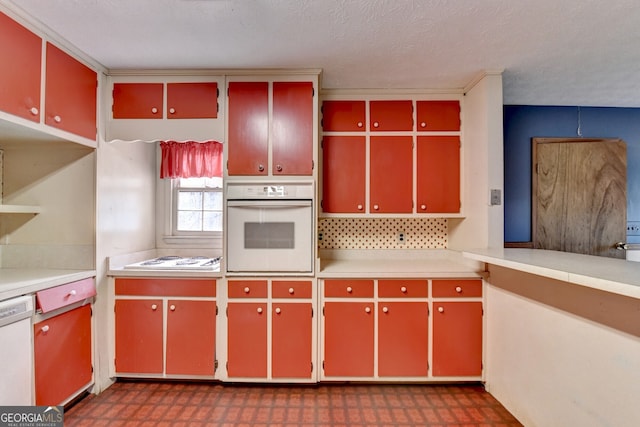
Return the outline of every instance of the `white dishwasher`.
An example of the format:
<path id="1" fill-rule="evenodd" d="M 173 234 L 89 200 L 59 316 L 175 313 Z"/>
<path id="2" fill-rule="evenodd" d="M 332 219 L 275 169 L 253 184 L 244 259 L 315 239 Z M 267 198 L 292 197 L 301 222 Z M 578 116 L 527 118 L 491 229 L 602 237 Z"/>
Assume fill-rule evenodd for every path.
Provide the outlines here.
<path id="1" fill-rule="evenodd" d="M 32 393 L 33 381 L 33 344 L 32 331 L 33 297 L 28 295 L 0 301 L 0 354 L 0 402 L 0 406 L 27 405 L 33 405 Z"/>

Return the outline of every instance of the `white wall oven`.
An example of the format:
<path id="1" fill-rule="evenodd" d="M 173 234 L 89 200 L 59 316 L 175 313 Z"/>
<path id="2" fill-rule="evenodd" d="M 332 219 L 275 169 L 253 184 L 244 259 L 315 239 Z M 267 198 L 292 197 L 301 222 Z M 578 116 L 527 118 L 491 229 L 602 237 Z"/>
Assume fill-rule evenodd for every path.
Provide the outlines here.
<path id="1" fill-rule="evenodd" d="M 280 274 L 285 273 L 313 274 L 314 234 L 313 183 L 235 183 L 231 182 L 227 184 L 226 199 L 226 269 L 228 274 Z"/>

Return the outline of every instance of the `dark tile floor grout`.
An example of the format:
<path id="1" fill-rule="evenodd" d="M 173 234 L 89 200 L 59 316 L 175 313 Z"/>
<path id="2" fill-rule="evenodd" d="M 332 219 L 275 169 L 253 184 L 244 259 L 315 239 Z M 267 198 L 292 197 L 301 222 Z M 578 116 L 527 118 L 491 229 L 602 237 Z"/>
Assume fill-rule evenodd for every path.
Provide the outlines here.
<path id="1" fill-rule="evenodd" d="M 118 381 L 99 395 L 90 395 L 68 408 L 65 414 L 65 426 L 165 426 L 278 427 L 316 427 L 329 426 L 340 427 L 423 426 L 434 427 L 457 426 L 509 427 L 522 425 L 494 398 L 480 385 L 350 384 L 296 385 L 259 385 L 192 382 Z"/>

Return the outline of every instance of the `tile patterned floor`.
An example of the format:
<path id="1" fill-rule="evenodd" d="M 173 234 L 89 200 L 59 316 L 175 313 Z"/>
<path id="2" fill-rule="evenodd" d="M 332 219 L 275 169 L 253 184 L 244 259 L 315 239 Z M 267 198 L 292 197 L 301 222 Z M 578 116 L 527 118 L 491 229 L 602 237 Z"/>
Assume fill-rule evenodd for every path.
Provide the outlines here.
<path id="1" fill-rule="evenodd" d="M 337 427 L 426 426 L 431 427 L 460 426 L 506 427 L 522 425 L 480 385 L 347 385 L 279 386 L 223 385 L 215 383 L 151 382 L 126 382 L 114 384 L 98 396 L 90 395 L 65 412 L 65 426 L 164 426 L 277 427 L 313 427 L 330 426 Z"/>

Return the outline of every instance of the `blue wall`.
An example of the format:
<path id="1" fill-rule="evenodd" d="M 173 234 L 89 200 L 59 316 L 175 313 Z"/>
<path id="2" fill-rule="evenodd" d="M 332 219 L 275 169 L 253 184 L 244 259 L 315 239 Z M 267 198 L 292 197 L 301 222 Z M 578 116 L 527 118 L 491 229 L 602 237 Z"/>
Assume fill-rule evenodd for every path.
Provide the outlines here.
<path id="1" fill-rule="evenodd" d="M 504 159 L 505 163 L 504 182 L 505 242 L 527 242 L 531 240 L 531 141 L 533 137 L 550 137 L 573 138 L 578 137 L 578 124 L 580 123 L 581 136 L 589 138 L 620 138 L 627 143 L 627 166 L 628 196 L 627 221 L 640 221 L 640 108 L 565 107 L 504 105 Z M 633 242 L 635 238 L 629 238 L 628 242 Z"/>

